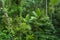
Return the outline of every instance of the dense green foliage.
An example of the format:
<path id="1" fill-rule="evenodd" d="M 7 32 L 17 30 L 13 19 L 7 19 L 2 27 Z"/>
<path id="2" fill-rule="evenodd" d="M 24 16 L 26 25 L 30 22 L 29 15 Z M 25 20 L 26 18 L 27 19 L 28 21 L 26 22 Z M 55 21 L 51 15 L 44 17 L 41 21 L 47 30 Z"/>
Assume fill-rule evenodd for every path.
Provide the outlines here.
<path id="1" fill-rule="evenodd" d="M 59 6 L 60 2 L 59 0 L 46 0 L 48 1 L 44 0 L 0 0 L 0 40 L 60 40 L 60 29 L 59 31 L 60 27 L 60 4 Z"/>

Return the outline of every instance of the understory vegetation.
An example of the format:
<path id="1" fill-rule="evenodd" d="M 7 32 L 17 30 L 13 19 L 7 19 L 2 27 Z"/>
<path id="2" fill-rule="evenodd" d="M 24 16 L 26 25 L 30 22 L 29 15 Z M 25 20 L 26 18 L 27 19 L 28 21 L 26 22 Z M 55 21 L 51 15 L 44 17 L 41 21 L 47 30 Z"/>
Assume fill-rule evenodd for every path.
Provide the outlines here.
<path id="1" fill-rule="evenodd" d="M 0 40 L 60 40 L 60 0 L 0 0 Z"/>

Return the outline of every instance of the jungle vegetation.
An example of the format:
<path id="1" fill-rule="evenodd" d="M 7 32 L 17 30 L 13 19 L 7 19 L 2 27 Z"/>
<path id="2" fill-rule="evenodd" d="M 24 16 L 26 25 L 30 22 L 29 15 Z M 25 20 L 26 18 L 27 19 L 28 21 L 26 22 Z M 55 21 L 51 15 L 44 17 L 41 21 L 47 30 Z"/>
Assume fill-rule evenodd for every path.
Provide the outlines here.
<path id="1" fill-rule="evenodd" d="M 0 0 L 0 40 L 60 40 L 60 0 Z"/>

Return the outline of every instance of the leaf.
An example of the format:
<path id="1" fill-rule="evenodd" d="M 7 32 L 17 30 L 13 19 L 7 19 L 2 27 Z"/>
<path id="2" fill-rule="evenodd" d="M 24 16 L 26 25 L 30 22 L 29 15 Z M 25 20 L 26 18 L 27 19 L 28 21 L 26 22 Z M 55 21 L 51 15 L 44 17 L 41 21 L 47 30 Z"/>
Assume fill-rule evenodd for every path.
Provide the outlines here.
<path id="1" fill-rule="evenodd" d="M 53 5 L 58 5 L 56 4 L 60 3 L 60 0 L 50 0 L 50 4 Z"/>

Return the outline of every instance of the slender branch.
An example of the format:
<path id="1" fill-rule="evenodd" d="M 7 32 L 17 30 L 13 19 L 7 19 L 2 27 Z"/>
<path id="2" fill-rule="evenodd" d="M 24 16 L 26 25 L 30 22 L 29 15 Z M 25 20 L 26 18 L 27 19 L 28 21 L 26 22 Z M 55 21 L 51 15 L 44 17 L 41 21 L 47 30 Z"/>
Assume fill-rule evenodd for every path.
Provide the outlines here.
<path id="1" fill-rule="evenodd" d="M 47 0 L 46 0 L 46 17 L 48 13 L 48 9 L 47 8 L 48 8 L 47 4 Z"/>

